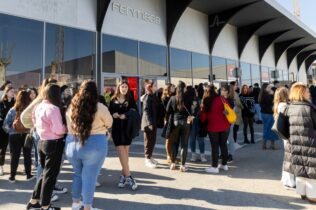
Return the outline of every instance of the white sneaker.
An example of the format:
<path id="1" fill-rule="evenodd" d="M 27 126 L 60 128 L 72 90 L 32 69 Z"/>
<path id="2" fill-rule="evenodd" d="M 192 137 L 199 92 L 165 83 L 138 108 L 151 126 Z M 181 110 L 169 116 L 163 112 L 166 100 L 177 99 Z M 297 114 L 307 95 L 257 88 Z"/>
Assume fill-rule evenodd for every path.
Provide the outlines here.
<path id="1" fill-rule="evenodd" d="M 145 159 L 145 166 L 153 169 L 157 167 L 157 165 L 153 163 L 151 159 Z"/>
<path id="2" fill-rule="evenodd" d="M 201 162 L 206 163 L 204 162 L 208 162 L 207 161 L 205 154 L 201 154 Z"/>
<path id="3" fill-rule="evenodd" d="M 181 165 L 180 168 L 180 172 L 187 172 L 189 170 L 188 166 L 184 165 Z"/>
<path id="4" fill-rule="evenodd" d="M 96 185 L 97 189 L 99 187 L 101 187 L 101 186 L 100 182 L 96 181 Z"/>
<path id="5" fill-rule="evenodd" d="M 226 165 L 219 164 L 218 167 L 218 169 L 221 169 L 225 171 L 228 171 L 228 166 Z"/>
<path id="6" fill-rule="evenodd" d="M 150 160 L 155 164 L 157 165 L 158 163 L 158 161 L 152 158 Z"/>
<path id="7" fill-rule="evenodd" d="M 170 166 L 170 170 L 175 170 L 176 168 L 176 164 L 175 163 L 171 163 Z"/>
<path id="8" fill-rule="evenodd" d="M 0 166 L 0 176 L 3 176 L 4 174 L 3 166 Z"/>
<path id="9" fill-rule="evenodd" d="M 192 153 L 192 155 L 190 161 L 192 162 L 196 162 L 197 160 L 197 154 L 196 153 Z"/>
<path id="10" fill-rule="evenodd" d="M 83 205 L 82 201 L 78 202 L 80 203 L 72 203 L 72 210 L 80 210 Z"/>
<path id="11" fill-rule="evenodd" d="M 212 173 L 216 174 L 219 173 L 219 169 L 214 167 L 208 167 L 210 168 L 206 168 L 205 171 L 208 173 Z"/>
<path id="12" fill-rule="evenodd" d="M 58 200 L 60 198 L 55 194 L 53 194 L 51 198 L 51 202 L 54 202 Z"/>

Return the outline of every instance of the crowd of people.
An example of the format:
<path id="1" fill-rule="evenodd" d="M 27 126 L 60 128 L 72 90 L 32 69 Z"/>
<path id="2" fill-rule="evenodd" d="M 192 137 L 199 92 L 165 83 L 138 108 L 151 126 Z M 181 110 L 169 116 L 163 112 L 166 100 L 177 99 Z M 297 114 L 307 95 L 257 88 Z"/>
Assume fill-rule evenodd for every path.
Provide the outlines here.
<path id="1" fill-rule="evenodd" d="M 231 82 L 218 88 L 211 84 L 200 84 L 194 87 L 179 81 L 177 85 L 169 84 L 158 90 L 154 81 L 148 80 L 144 81 L 144 89 L 140 98 L 141 110 L 139 110 L 127 81 L 119 82 L 114 92 L 100 97 L 95 81 L 85 80 L 77 91 L 73 91 L 67 86 L 60 87 L 55 79 L 45 79 L 39 89 L 27 88 L 15 89 L 9 80 L 1 87 L 2 97 L 0 104 L 0 176 L 4 175 L 5 156 L 8 144 L 10 145 L 10 171 L 9 182 L 14 183 L 21 152 L 23 150 L 26 180 L 37 180 L 30 200 L 26 208 L 56 210 L 61 208 L 52 206 L 52 201 L 56 200 L 56 193 L 66 193 L 67 189 L 56 184 L 64 159 L 68 160 L 73 167 L 72 200 L 72 210 L 93 210 L 93 200 L 95 189 L 98 184 L 97 179 L 108 152 L 108 140 L 112 138 L 122 168 L 121 175 L 117 179 L 119 188 L 128 187 L 135 191 L 138 187 L 136 180 L 132 175 L 129 165 L 129 149 L 134 138 L 138 135 L 141 129 L 144 133 L 144 166 L 154 169 L 159 163 L 153 157 L 157 136 L 157 129 L 162 129 L 161 136 L 165 139 L 166 161 L 170 166 L 170 170 L 189 171 L 187 160 L 194 162 L 207 162 L 204 139 L 208 137 L 211 144 L 211 165 L 204 170 L 208 173 L 217 173 L 230 170 L 228 165 L 235 157 L 235 150 L 238 143 L 237 134 L 240 126 L 243 125 L 243 144 L 255 144 L 254 123 L 263 124 L 262 149 L 278 149 L 275 142 L 281 138 L 271 129 L 279 113 L 284 113 L 289 117 L 290 131 L 290 139 L 283 139 L 285 151 L 282 180 L 284 187 L 295 188 L 298 194 L 312 202 L 316 202 L 316 83 L 309 88 L 302 83 L 293 83 L 291 87 L 283 86 L 276 80 L 273 84 L 263 83 L 261 89 L 257 83 L 253 86 L 243 85 L 239 88 L 238 82 Z M 32 161 L 36 167 L 37 175 L 32 174 Z M 250 140 L 248 136 L 248 126 L 250 133 Z"/>

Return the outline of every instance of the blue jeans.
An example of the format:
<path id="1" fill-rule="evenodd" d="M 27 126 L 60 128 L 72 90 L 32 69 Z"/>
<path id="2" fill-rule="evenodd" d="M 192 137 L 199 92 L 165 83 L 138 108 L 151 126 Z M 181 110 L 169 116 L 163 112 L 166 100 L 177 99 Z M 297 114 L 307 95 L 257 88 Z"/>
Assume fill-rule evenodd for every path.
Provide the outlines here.
<path id="1" fill-rule="evenodd" d="M 76 137 L 72 135 L 68 135 L 66 139 L 66 154 L 67 158 L 73 167 L 74 173 L 72 187 L 72 196 L 74 201 L 79 201 L 82 196 L 84 206 L 92 206 L 96 183 L 98 175 L 101 169 L 108 152 L 108 140 L 106 135 L 99 134 L 97 135 L 91 135 L 85 142 L 84 146 L 81 145 Z"/>
<path id="2" fill-rule="evenodd" d="M 269 141 L 267 140 L 274 141 L 279 139 L 277 135 L 271 129 L 274 123 L 274 119 L 272 114 L 268 114 L 262 113 L 263 127 L 263 141 Z"/>
<path id="3" fill-rule="evenodd" d="M 232 124 L 230 127 L 228 139 L 228 151 L 230 155 L 234 156 L 235 154 L 235 143 L 233 137 L 233 129 L 234 125 Z"/>
<path id="4" fill-rule="evenodd" d="M 196 139 L 198 142 L 200 153 L 200 154 L 204 154 L 205 152 L 205 146 L 204 139 L 203 137 L 199 137 L 198 128 L 198 123 L 194 122 L 191 129 L 190 136 L 190 148 L 192 153 L 195 153 L 196 151 Z"/>
<path id="5" fill-rule="evenodd" d="M 256 112 L 255 117 L 256 122 L 258 120 L 262 121 L 262 119 L 261 108 L 259 104 L 255 104 L 255 108 Z"/>

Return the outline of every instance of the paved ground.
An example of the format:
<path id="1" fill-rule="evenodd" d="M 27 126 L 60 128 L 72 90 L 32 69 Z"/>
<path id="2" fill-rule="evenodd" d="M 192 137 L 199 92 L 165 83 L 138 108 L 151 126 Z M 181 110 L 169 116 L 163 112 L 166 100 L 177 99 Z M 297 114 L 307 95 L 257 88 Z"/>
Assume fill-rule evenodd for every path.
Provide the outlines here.
<path id="1" fill-rule="evenodd" d="M 157 148 L 155 152 L 155 157 L 160 163 L 158 169 L 148 169 L 144 167 L 143 152 L 141 138 L 135 141 L 131 149 L 131 157 L 130 161 L 133 175 L 137 180 L 140 186 L 138 190 L 134 192 L 129 189 L 117 189 L 117 183 L 120 172 L 120 164 L 116 154 L 115 149 L 111 143 L 109 155 L 102 170 L 102 175 L 98 178 L 103 185 L 96 190 L 94 206 L 106 210 L 116 210 L 120 209 L 137 210 L 142 210 L 171 209 L 176 210 L 233 209 L 316 209 L 316 207 L 300 199 L 293 190 L 286 190 L 281 186 L 280 182 L 282 159 L 283 154 L 282 150 L 273 151 L 269 150 L 265 151 L 261 150 L 260 143 L 253 145 L 248 145 L 238 150 L 234 161 L 230 166 L 230 170 L 216 175 L 205 174 L 204 169 L 208 164 L 195 163 L 197 164 L 189 163 L 190 169 L 189 173 L 182 173 L 178 171 L 170 171 L 165 163 L 165 159 L 163 147 L 163 140 L 159 138 Z M 18 182 L 11 184 L 7 181 L 8 174 L 0 178 L 0 210 L 5 209 L 16 210 L 25 209 L 25 205 L 30 197 L 35 181 L 30 182 L 22 181 L 24 180 L 22 163 L 17 178 Z M 71 184 L 72 170 L 68 162 L 65 162 L 59 181 L 61 185 L 71 189 Z M 60 200 L 54 204 L 70 210 L 71 202 L 71 194 L 60 195 Z M 260 129 L 257 128 L 256 140 L 260 141 Z M 210 148 L 208 141 L 206 141 L 208 150 L 209 152 Z M 9 170 L 8 164 L 6 164 L 6 171 Z M 282 148 L 281 144 L 278 148 Z"/>

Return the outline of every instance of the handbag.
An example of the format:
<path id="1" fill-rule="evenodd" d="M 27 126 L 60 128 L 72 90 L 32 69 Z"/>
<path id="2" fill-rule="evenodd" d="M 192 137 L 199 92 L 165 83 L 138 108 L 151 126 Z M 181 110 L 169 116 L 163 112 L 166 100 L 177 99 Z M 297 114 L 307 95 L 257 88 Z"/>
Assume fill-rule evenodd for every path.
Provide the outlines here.
<path id="1" fill-rule="evenodd" d="M 187 124 L 188 124 L 192 125 L 193 123 L 193 121 L 195 117 L 193 115 L 192 116 L 188 110 L 185 106 L 184 104 L 184 107 L 187 113 L 188 113 Z"/>
<path id="2" fill-rule="evenodd" d="M 32 133 L 33 135 L 33 131 L 30 131 L 26 136 L 24 144 L 24 147 L 30 149 L 32 148 L 33 142 L 34 141 L 33 137 Z"/>
<path id="3" fill-rule="evenodd" d="M 277 116 L 271 129 L 273 131 L 282 139 L 289 139 L 290 135 L 289 126 L 289 117 L 287 115 L 288 110 L 288 106 L 287 106 L 284 111 L 285 112 L 280 112 Z"/>
<path id="4" fill-rule="evenodd" d="M 221 98 L 224 108 L 224 114 L 226 118 L 230 124 L 234 124 L 236 122 L 237 118 L 237 116 L 233 109 L 225 102 L 224 101 L 222 97 Z"/>

